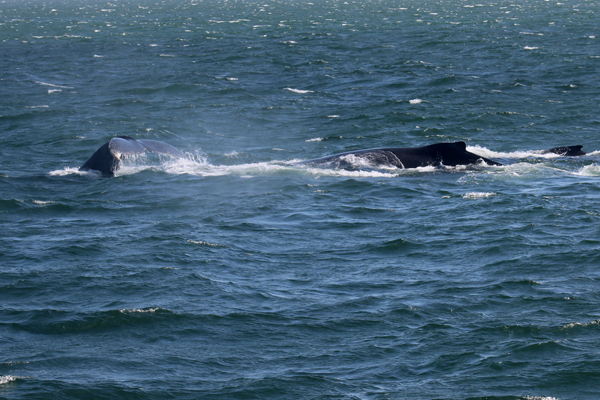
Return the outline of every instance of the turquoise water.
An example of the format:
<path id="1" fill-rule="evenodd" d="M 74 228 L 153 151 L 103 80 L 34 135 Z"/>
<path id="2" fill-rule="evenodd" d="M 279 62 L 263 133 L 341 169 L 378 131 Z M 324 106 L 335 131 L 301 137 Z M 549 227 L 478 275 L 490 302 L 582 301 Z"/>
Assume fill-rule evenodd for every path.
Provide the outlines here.
<path id="1" fill-rule="evenodd" d="M 437 1 L 271 1 L 265 2 L 203 1 L 5 1 L 0 4 L 0 128 L 0 399 L 438 399 L 583 400 L 599 398 L 600 358 L 599 120 L 600 10 L 598 1 Z M 470 166 L 403 170 L 369 166 L 343 170 L 295 165 L 298 161 L 365 148 L 415 146 L 465 140 L 470 151 L 506 164 L 502 167 Z M 116 135 L 164 141 L 188 153 L 187 161 L 145 157 L 126 161 L 115 179 L 77 170 L 97 148 Z M 573 158 L 537 154 L 535 150 L 581 143 L 589 155 Z"/>

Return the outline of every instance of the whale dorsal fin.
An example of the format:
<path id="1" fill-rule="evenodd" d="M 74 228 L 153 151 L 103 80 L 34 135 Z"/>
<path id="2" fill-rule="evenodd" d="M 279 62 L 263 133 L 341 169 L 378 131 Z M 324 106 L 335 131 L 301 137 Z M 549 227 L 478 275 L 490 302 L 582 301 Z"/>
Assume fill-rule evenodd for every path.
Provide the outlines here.
<path id="1" fill-rule="evenodd" d="M 459 142 L 455 142 L 454 144 L 459 147 L 463 150 L 466 150 L 467 145 L 466 144 L 464 141 L 457 141 Z"/>

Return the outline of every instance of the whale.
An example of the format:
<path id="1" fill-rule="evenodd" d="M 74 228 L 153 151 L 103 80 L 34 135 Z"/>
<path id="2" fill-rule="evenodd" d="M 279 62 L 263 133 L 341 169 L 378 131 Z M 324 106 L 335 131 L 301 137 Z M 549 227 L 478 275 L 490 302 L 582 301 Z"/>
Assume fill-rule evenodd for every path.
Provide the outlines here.
<path id="1" fill-rule="evenodd" d="M 92 170 L 99 171 L 102 175 L 113 177 L 120 167 L 122 158 L 129 155 L 140 155 L 149 152 L 182 158 L 188 157 L 182 151 L 166 143 L 159 141 L 147 139 L 135 139 L 129 136 L 119 136 L 113 138 L 101 146 L 79 169 L 81 171 L 87 171 Z"/>
<path id="2" fill-rule="evenodd" d="M 407 169 L 432 166 L 436 167 L 445 166 L 485 165 L 490 166 L 502 166 L 503 164 L 485 157 L 469 152 L 464 141 L 449 143 L 438 143 L 420 147 L 379 148 L 353 151 L 326 156 L 319 158 L 303 161 L 297 164 L 312 166 L 325 166 L 343 169 L 355 168 L 357 157 L 364 164 L 375 167 L 393 167 L 401 169 Z M 539 154 L 553 153 L 562 156 L 579 156 L 587 154 L 582 149 L 582 145 L 564 146 L 538 151 Z"/>
<path id="3" fill-rule="evenodd" d="M 299 162 L 297 165 L 318 166 L 324 166 L 343 169 L 351 169 L 356 168 L 356 160 L 360 159 L 360 164 L 365 164 L 369 167 L 392 167 L 402 169 L 407 169 L 431 166 L 435 167 L 476 165 L 499 166 L 504 164 L 468 151 L 464 141 L 449 143 L 438 143 L 420 147 L 402 147 L 378 148 L 353 151 L 331 155 Z M 120 167 L 122 159 L 129 155 L 138 155 L 150 152 L 181 158 L 187 158 L 186 154 L 180 150 L 164 142 L 147 139 L 135 139 L 129 136 L 117 136 L 104 144 L 78 169 L 82 171 L 95 170 L 106 176 L 114 176 Z M 568 157 L 585 155 L 581 145 L 562 146 L 544 150 L 534 151 L 538 154 L 547 154 L 551 153 Z"/>

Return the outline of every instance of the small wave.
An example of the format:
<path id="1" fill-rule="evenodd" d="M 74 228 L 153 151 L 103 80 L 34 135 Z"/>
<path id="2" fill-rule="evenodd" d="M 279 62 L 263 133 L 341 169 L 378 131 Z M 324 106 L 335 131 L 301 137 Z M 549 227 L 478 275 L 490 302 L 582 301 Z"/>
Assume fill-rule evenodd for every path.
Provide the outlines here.
<path id="1" fill-rule="evenodd" d="M 220 24 L 225 23 L 231 23 L 231 24 L 235 23 L 246 22 L 250 22 L 250 20 L 246 19 L 228 20 L 230 21 L 220 20 L 216 20 L 212 19 L 207 22 Z"/>
<path id="2" fill-rule="evenodd" d="M 215 165 L 211 164 L 204 159 L 197 161 L 193 159 L 176 159 L 163 164 L 162 169 L 166 172 L 170 174 L 180 175 L 185 174 L 208 177 L 231 175 L 237 175 L 241 177 L 252 177 L 282 170 L 290 169 L 290 167 L 276 162 L 265 162 L 234 165 Z"/>
<path id="3" fill-rule="evenodd" d="M 323 141 L 323 138 L 319 137 L 317 138 L 309 139 L 304 142 L 316 142 Z"/>
<path id="4" fill-rule="evenodd" d="M 118 311 L 124 314 L 129 313 L 154 313 L 160 310 L 168 311 L 170 311 L 159 307 L 147 307 L 149 308 L 131 309 L 121 309 Z"/>
<path id="5" fill-rule="evenodd" d="M 310 174 L 316 176 L 348 177 L 355 178 L 390 178 L 397 177 L 400 170 L 391 171 L 389 172 L 374 170 L 352 170 L 338 169 L 332 168 L 330 169 L 324 168 L 309 167 L 304 170 Z"/>
<path id="6" fill-rule="evenodd" d="M 15 381 L 15 380 L 19 379 L 19 377 L 10 375 L 3 375 L 5 376 L 0 376 L 0 385 Z"/>
<path id="7" fill-rule="evenodd" d="M 563 326 L 563 329 L 571 329 L 577 327 L 586 327 L 600 325 L 600 319 L 585 323 L 576 323 L 578 322 L 568 324 Z"/>
<path id="8" fill-rule="evenodd" d="M 4 200 L 0 199 L 0 212 L 8 211 L 12 211 L 13 210 L 18 209 L 24 206 L 24 202 L 22 200 L 16 199 Z"/>
<path id="9" fill-rule="evenodd" d="M 543 158 L 550 159 L 560 158 L 564 157 L 558 154 L 552 153 L 541 154 L 541 150 L 520 150 L 512 152 L 501 152 L 495 151 L 477 145 L 475 146 L 467 146 L 467 151 L 468 151 L 487 158 L 506 158 L 513 159 L 536 158 Z"/>
<path id="10" fill-rule="evenodd" d="M 188 243 L 200 245 L 210 247 L 225 247 L 227 246 L 211 243 L 204 241 L 200 240 L 198 241 L 189 239 L 185 241 L 189 242 Z"/>
<path id="11" fill-rule="evenodd" d="M 61 85 L 53 84 L 40 81 L 35 81 L 35 83 L 42 85 L 47 86 L 64 89 L 73 89 L 73 87 Z"/>
<path id="12" fill-rule="evenodd" d="M 147 307 L 145 308 L 119 309 L 87 313 L 79 312 L 73 312 L 49 309 L 45 310 L 38 310 L 25 313 L 22 321 L 13 323 L 12 326 L 27 332 L 42 334 L 67 334 L 83 332 L 94 332 L 118 329 L 124 326 L 129 326 L 139 324 L 153 323 L 159 320 L 168 319 L 176 315 L 173 311 L 159 307 Z"/>
<path id="13" fill-rule="evenodd" d="M 424 101 L 421 99 L 415 98 L 417 99 L 413 99 L 409 100 L 409 103 L 412 104 L 420 104 Z"/>
<path id="14" fill-rule="evenodd" d="M 284 89 L 295 93 L 304 94 L 309 93 L 313 93 L 313 91 L 309 90 L 305 90 L 290 88 L 289 87 Z"/>
<path id="15" fill-rule="evenodd" d="M 59 202 L 55 201 L 46 201 L 36 200 L 32 200 L 32 204 L 33 203 L 37 205 L 44 205 L 55 204 L 59 204 Z"/>
<path id="16" fill-rule="evenodd" d="M 596 164 L 591 164 L 593 165 L 589 165 L 585 166 L 578 171 L 573 174 L 577 175 L 582 176 L 596 177 L 600 176 L 600 166 Z"/>
<path id="17" fill-rule="evenodd" d="M 397 239 L 383 242 L 384 243 L 366 245 L 366 249 L 369 251 L 372 251 L 380 253 L 394 253 L 403 252 L 413 248 L 415 244 L 402 238 Z"/>
<path id="18" fill-rule="evenodd" d="M 495 196 L 498 194 L 492 192 L 469 192 L 462 196 L 465 199 L 480 199 Z"/>
<path id="19" fill-rule="evenodd" d="M 80 171 L 79 168 L 71 167 L 63 167 L 65 168 L 49 172 L 48 175 L 53 176 L 65 176 L 74 174 L 79 175 L 88 175 L 99 176 L 101 172 L 91 170 L 89 171 Z"/>

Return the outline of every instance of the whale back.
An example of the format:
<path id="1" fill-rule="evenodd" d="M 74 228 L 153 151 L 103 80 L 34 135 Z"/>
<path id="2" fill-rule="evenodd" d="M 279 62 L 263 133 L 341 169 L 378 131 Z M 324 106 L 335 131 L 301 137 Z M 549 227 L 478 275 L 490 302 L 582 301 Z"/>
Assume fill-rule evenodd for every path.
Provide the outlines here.
<path id="1" fill-rule="evenodd" d="M 404 169 L 432 166 L 451 166 L 477 164 L 483 161 L 487 164 L 498 166 L 502 164 L 470 152 L 466 150 L 466 143 L 462 141 L 451 143 L 439 143 L 421 147 L 409 148 L 391 148 L 369 149 L 343 153 L 302 162 L 302 164 L 316 165 L 321 164 L 327 164 L 339 168 L 347 168 L 353 166 L 348 160 L 350 156 L 358 157 L 367 160 L 371 166 L 391 166 Z"/>
<path id="2" fill-rule="evenodd" d="M 422 147 L 428 152 L 435 154 L 437 165 L 452 166 L 478 164 L 484 161 L 487 165 L 500 166 L 503 164 L 467 151 L 467 144 L 463 141 L 458 142 L 448 143 L 440 143 Z"/>
<path id="3" fill-rule="evenodd" d="M 582 145 L 577 145 L 573 146 L 567 146 L 557 147 L 541 151 L 541 154 L 545 154 L 552 153 L 562 156 L 581 156 L 587 154 L 586 152 L 582 151 Z"/>

